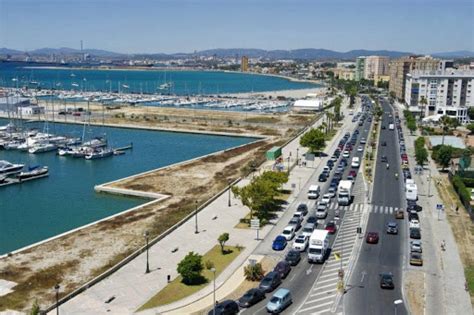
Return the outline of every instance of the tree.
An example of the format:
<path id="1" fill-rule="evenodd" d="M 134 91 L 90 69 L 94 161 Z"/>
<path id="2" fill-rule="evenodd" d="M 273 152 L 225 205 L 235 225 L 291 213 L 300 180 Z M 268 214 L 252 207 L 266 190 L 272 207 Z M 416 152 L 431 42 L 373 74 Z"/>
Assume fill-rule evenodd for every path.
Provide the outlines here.
<path id="1" fill-rule="evenodd" d="M 421 96 L 421 98 L 419 102 L 422 107 L 423 107 L 421 112 L 420 119 L 421 120 L 424 116 L 425 112 L 425 108 L 427 104 L 427 101 L 425 97 L 423 96 Z"/>
<path id="2" fill-rule="evenodd" d="M 416 123 L 414 119 L 411 119 L 407 121 L 407 127 L 410 131 L 410 132 L 412 135 L 415 130 L 416 132 Z"/>
<path id="3" fill-rule="evenodd" d="M 203 279 L 201 273 L 204 268 L 202 262 L 202 256 L 198 254 L 193 252 L 189 252 L 179 264 L 178 263 L 177 271 L 181 276 L 183 278 L 182 282 L 188 285 L 197 284 L 202 283 Z"/>
<path id="4" fill-rule="evenodd" d="M 417 147 L 419 148 L 415 148 L 415 158 L 418 165 L 423 166 L 424 162 L 428 161 L 428 152 L 425 147 Z"/>
<path id="5" fill-rule="evenodd" d="M 443 145 L 439 148 L 437 156 L 437 162 L 441 165 L 443 170 L 447 167 L 448 167 L 451 161 L 453 152 L 453 147 L 451 146 Z"/>
<path id="6" fill-rule="evenodd" d="M 444 145 L 444 141 L 446 133 L 447 133 L 451 130 L 449 129 L 455 128 L 459 125 L 459 121 L 455 118 L 452 118 L 446 115 L 445 115 L 440 118 L 440 122 L 442 126 L 443 135 L 442 136 L 442 145 Z"/>
<path id="7" fill-rule="evenodd" d="M 328 112 L 326 112 L 325 116 L 326 116 L 328 128 L 328 132 L 332 130 L 333 126 L 332 122 L 333 122 L 335 116 L 334 113 Z"/>
<path id="8" fill-rule="evenodd" d="M 471 124 L 466 125 L 466 127 L 470 132 L 471 134 L 474 133 L 474 123 L 469 123 Z"/>
<path id="9" fill-rule="evenodd" d="M 218 237 L 218 241 L 221 247 L 221 251 L 223 255 L 225 253 L 224 248 L 225 244 L 229 239 L 229 233 L 224 233 L 222 234 Z"/>
<path id="10" fill-rule="evenodd" d="M 474 120 L 474 107 L 469 107 L 468 111 L 468 115 L 470 119 L 470 120 Z"/>
<path id="11" fill-rule="evenodd" d="M 28 314 L 31 315 L 36 315 L 40 314 L 40 308 L 37 300 L 35 298 L 35 300 L 31 308 L 31 309 Z"/>
<path id="12" fill-rule="evenodd" d="M 310 152 L 314 153 L 324 148 L 325 144 L 325 134 L 321 131 L 317 129 L 312 128 L 300 138 L 300 144 L 304 147 L 308 147 L 310 151 Z"/>

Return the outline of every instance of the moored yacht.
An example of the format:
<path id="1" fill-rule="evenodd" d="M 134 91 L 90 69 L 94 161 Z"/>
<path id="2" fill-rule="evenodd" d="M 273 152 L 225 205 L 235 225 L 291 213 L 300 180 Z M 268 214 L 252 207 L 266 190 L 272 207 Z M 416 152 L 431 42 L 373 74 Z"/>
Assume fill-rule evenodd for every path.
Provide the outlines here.
<path id="1" fill-rule="evenodd" d="M 31 167 L 27 170 L 29 171 L 21 172 L 16 176 L 20 181 L 41 177 L 47 176 L 49 171 L 47 166 L 34 166 L 36 167 Z"/>
<path id="2" fill-rule="evenodd" d="M 40 143 L 36 144 L 27 151 L 32 154 L 48 152 L 53 151 L 57 149 L 57 145 L 52 143 Z"/>
<path id="3" fill-rule="evenodd" d="M 1 175 L 5 175 L 17 173 L 21 171 L 23 169 L 24 165 L 25 164 L 13 164 L 9 162 L 4 160 L 0 160 L 0 173 Z"/>

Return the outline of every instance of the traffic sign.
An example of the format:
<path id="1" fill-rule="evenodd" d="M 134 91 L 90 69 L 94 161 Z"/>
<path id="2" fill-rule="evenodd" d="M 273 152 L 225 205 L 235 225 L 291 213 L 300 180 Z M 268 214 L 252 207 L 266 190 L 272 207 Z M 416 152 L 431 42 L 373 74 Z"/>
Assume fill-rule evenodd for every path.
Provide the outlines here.
<path id="1" fill-rule="evenodd" d="M 436 209 L 438 210 L 442 210 L 443 209 L 443 205 L 441 204 L 437 204 Z"/>
<path id="2" fill-rule="evenodd" d="M 258 219 L 253 219 L 250 221 L 250 225 L 251 229 L 260 229 L 260 220 Z"/>

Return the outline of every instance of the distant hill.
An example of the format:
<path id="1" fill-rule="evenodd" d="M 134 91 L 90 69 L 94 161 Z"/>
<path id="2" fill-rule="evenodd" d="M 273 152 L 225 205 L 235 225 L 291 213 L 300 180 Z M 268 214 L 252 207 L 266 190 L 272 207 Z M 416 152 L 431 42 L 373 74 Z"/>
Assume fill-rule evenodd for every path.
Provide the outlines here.
<path id="1" fill-rule="evenodd" d="M 22 51 L 6 48 L 0 48 L 0 54 L 6 55 L 8 54 L 12 55 L 21 54 L 24 52 L 20 52 Z"/>
<path id="2" fill-rule="evenodd" d="M 474 57 L 474 52 L 472 51 L 461 50 L 461 51 L 442 52 L 430 54 L 434 57 L 436 57 L 443 58 L 441 57 L 448 58 L 459 58 Z"/>
<path id="3" fill-rule="evenodd" d="M 44 48 L 28 51 L 29 55 L 53 55 L 51 54 L 60 55 L 65 55 L 80 54 L 82 50 L 64 47 L 60 48 Z M 81 53 L 86 53 L 92 55 L 100 57 L 114 57 L 125 56 L 125 54 L 118 53 L 104 50 L 94 49 L 84 49 Z"/>

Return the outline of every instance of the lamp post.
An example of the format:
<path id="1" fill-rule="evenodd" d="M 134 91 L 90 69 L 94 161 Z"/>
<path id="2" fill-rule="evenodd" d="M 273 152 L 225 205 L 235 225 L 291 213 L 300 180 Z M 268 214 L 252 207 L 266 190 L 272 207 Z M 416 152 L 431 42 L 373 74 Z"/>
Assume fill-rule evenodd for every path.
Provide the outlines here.
<path id="1" fill-rule="evenodd" d="M 296 150 L 296 163 L 298 167 L 299 165 L 299 147 L 297 147 Z"/>
<path id="2" fill-rule="evenodd" d="M 428 198 L 431 197 L 430 191 L 431 183 L 431 170 L 432 169 L 428 168 L 429 174 L 427 179 L 428 189 Z"/>
<path id="3" fill-rule="evenodd" d="M 231 189 L 232 179 L 229 179 L 228 182 L 228 207 L 231 207 Z"/>
<path id="4" fill-rule="evenodd" d="M 195 204 L 195 234 L 198 234 L 199 233 L 198 228 L 198 202 L 196 199 Z"/>
<path id="5" fill-rule="evenodd" d="M 403 300 L 399 299 L 397 300 L 396 300 L 393 302 L 394 306 L 394 314 L 397 315 L 397 306 L 403 303 Z"/>
<path id="6" fill-rule="evenodd" d="M 146 243 L 146 270 L 145 272 L 146 274 L 150 272 L 149 265 L 149 232 L 147 231 L 145 231 L 144 235 Z"/>
<path id="7" fill-rule="evenodd" d="M 215 284 L 216 276 L 216 270 L 213 266 L 210 270 L 212 273 L 213 271 L 213 315 L 215 315 L 216 309 L 216 282 Z"/>
<path id="8" fill-rule="evenodd" d="M 290 156 L 288 156 L 288 167 L 287 172 L 289 175 L 290 171 Z"/>
<path id="9" fill-rule="evenodd" d="M 58 284 L 57 283 L 54 287 L 56 295 L 56 314 L 59 315 L 59 293 L 60 285 Z"/>

